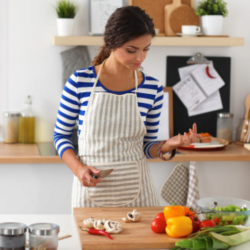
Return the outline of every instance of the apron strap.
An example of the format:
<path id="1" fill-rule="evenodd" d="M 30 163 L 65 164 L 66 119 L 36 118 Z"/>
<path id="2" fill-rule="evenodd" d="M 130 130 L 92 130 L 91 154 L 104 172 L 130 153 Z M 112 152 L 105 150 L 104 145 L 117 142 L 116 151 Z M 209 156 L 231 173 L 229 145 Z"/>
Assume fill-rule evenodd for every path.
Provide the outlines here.
<path id="1" fill-rule="evenodd" d="M 97 77 L 95 81 L 92 89 L 91 92 L 89 101 L 88 106 L 91 105 L 93 98 L 93 94 L 95 91 L 96 86 L 99 79 L 99 78 L 103 65 L 106 60 L 106 58 L 102 63 L 100 67 L 99 72 L 98 71 Z M 87 109 L 85 114 L 86 116 L 87 111 Z"/>
<path id="2" fill-rule="evenodd" d="M 138 79 L 136 70 L 134 71 L 135 81 L 135 93 L 137 93 L 138 81 Z"/>

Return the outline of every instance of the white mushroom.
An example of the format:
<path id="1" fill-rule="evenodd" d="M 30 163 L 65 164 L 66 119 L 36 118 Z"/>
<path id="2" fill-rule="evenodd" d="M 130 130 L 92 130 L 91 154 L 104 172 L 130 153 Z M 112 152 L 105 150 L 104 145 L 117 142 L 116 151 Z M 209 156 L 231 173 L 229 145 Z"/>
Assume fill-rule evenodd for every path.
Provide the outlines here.
<path id="1" fill-rule="evenodd" d="M 93 225 L 95 229 L 103 230 L 105 227 L 104 228 L 105 219 L 100 219 L 102 220 L 95 220 L 94 224 Z"/>
<path id="2" fill-rule="evenodd" d="M 122 231 L 122 225 L 118 222 L 116 221 L 106 220 L 104 225 L 105 229 L 106 232 L 111 233 L 118 233 Z"/>
<path id="3" fill-rule="evenodd" d="M 89 218 L 84 220 L 83 221 L 84 226 L 86 226 L 88 228 L 93 228 L 94 226 L 95 219 L 92 217 Z"/>
<path id="4" fill-rule="evenodd" d="M 127 218 L 123 217 L 122 219 L 125 223 L 129 223 L 131 220 Z"/>
<path id="5" fill-rule="evenodd" d="M 127 213 L 127 218 L 132 221 L 135 221 L 136 222 L 141 220 L 142 214 L 140 213 L 135 209 L 131 212 Z"/>

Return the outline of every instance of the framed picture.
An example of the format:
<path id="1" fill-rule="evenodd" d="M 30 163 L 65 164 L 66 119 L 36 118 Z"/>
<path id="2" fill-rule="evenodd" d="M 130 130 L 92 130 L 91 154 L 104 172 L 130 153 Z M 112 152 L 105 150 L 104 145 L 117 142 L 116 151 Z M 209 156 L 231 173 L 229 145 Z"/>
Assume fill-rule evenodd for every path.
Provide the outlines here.
<path id="1" fill-rule="evenodd" d="M 163 105 L 161 114 L 160 119 L 160 123 L 159 128 L 157 141 L 163 141 L 168 139 L 173 136 L 173 92 L 172 87 L 164 87 L 164 94 Z"/>
<path id="2" fill-rule="evenodd" d="M 89 35 L 103 35 L 104 33 L 106 24 L 111 14 L 118 8 L 122 7 L 123 5 L 123 0 L 89 0 Z"/>

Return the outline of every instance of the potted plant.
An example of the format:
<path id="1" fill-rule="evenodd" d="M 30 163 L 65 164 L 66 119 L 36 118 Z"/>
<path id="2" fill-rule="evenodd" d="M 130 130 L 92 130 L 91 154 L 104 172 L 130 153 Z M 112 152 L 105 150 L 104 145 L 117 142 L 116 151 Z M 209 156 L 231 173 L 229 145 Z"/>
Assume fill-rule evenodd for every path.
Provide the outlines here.
<path id="1" fill-rule="evenodd" d="M 72 36 L 74 31 L 75 16 L 78 10 L 78 5 L 75 3 L 71 2 L 68 0 L 59 0 L 56 5 L 55 8 L 55 9 L 57 13 L 57 21 L 58 35 L 61 36 Z"/>
<path id="2" fill-rule="evenodd" d="M 204 35 L 209 35 L 213 36 L 218 35 L 222 35 L 223 23 L 224 19 L 223 18 L 227 16 L 228 12 L 227 7 L 227 3 L 223 0 L 203 0 L 198 3 L 198 5 L 196 9 L 196 14 L 201 17 L 201 24 Z"/>

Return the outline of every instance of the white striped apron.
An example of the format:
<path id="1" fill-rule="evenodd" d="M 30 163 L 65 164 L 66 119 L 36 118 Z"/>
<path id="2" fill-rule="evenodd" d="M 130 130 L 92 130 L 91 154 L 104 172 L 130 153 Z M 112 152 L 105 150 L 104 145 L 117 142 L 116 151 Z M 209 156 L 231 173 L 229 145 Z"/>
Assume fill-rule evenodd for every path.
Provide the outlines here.
<path id="1" fill-rule="evenodd" d="M 92 89 L 78 141 L 79 153 L 79 158 L 82 163 L 88 166 L 94 166 L 99 170 L 103 170 L 113 168 L 113 172 L 94 187 L 84 187 L 80 182 L 76 176 L 74 176 L 72 197 L 72 207 L 106 207 L 129 206 L 158 206 L 159 203 L 146 158 L 143 151 L 143 139 L 146 133 L 146 129 L 140 114 L 137 101 L 137 93 L 138 80 L 136 70 L 135 73 L 135 93 L 119 95 L 104 92 L 96 93 L 95 88 L 101 72 L 102 64 Z"/>

